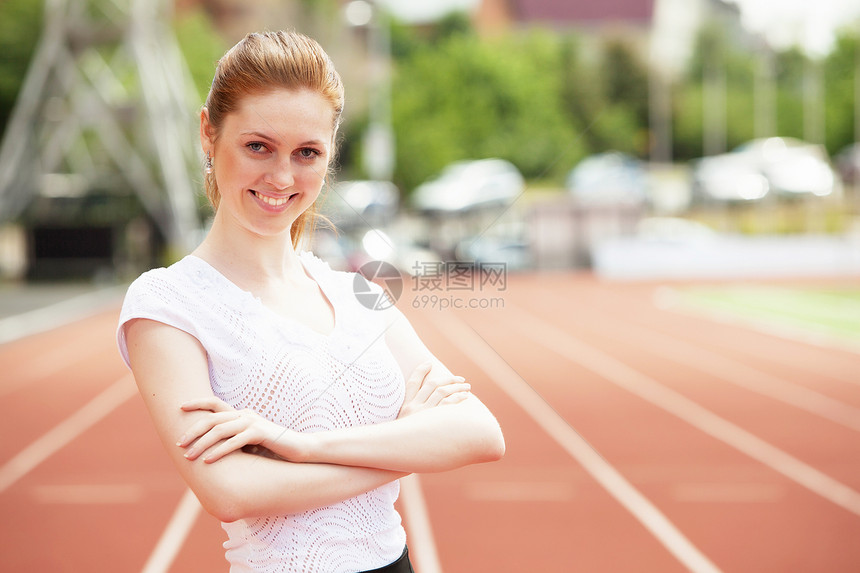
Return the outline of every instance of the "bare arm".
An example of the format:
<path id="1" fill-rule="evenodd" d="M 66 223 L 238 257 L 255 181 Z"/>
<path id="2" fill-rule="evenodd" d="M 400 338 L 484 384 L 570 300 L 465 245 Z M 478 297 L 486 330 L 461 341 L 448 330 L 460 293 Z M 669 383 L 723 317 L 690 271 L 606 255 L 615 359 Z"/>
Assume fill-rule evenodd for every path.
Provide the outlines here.
<path id="1" fill-rule="evenodd" d="M 203 454 L 212 463 L 228 452 L 249 444 L 260 444 L 286 459 L 298 462 L 310 462 L 369 467 L 410 473 L 446 471 L 470 464 L 498 460 L 504 453 L 504 440 L 498 424 L 490 412 L 469 390 L 469 385 L 461 378 L 455 376 L 429 352 L 404 316 L 395 309 L 390 309 L 386 339 L 406 378 L 406 398 L 397 421 L 339 429 L 309 434 L 299 434 L 282 428 L 249 411 L 238 412 L 218 401 L 196 400 L 185 406 L 215 412 L 189 429 L 182 445 L 190 445 L 195 438 L 200 438 L 187 452 L 192 458 Z"/>
<path id="2" fill-rule="evenodd" d="M 203 396 L 212 396 L 205 351 L 196 339 L 189 334 L 155 321 L 139 319 L 126 324 L 126 335 L 131 366 L 139 389 L 161 440 L 184 479 L 209 513 L 227 522 L 242 518 L 296 512 L 328 505 L 376 488 L 406 474 L 384 470 L 328 464 L 303 464 L 271 459 L 235 450 L 215 464 L 192 461 L 183 457 L 184 449 L 175 445 L 187 428 L 210 413 L 198 410 L 186 412 L 179 407 L 185 402 Z"/>
<path id="3" fill-rule="evenodd" d="M 445 399 L 452 390 L 458 390 L 455 377 L 426 347 L 403 314 L 394 307 L 388 312 L 388 327 L 386 341 L 407 379 L 407 398 L 403 407 L 410 408 L 410 397 L 414 396 L 413 409 L 392 422 L 321 433 L 313 436 L 317 441 L 309 459 L 313 461 L 365 466 L 411 472 L 429 472 L 444 471 L 471 464 L 499 460 L 504 454 L 504 438 L 496 419 L 474 394 L 469 393 L 464 399 L 446 403 Z M 428 364 L 432 367 L 422 379 L 422 364 Z M 419 407 L 429 402 L 433 407 Z"/>

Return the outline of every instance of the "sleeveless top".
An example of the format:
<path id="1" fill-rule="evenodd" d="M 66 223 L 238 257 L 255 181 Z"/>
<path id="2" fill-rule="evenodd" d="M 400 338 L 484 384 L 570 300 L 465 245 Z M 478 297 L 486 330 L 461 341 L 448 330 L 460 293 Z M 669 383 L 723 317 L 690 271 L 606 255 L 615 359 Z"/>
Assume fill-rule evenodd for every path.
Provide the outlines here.
<path id="1" fill-rule="evenodd" d="M 168 268 L 155 269 L 142 274 L 128 289 L 120 316 L 117 338 L 122 359 L 129 364 L 123 325 L 135 317 L 155 320 L 187 332 L 198 339 L 207 352 L 210 382 L 215 395 L 237 409 L 251 408 L 275 423 L 299 432 L 312 432 L 385 422 L 396 418 L 405 393 L 403 374 L 384 341 L 385 327 L 382 313 L 363 307 L 355 297 L 353 273 L 337 272 L 308 252 L 301 252 L 300 261 L 334 306 L 335 328 L 328 336 L 266 308 L 258 298 L 238 287 L 203 260 L 191 254 Z M 301 513 L 244 519 L 222 525 L 229 537 L 224 544 L 232 572 L 307 572 L 350 573 L 381 567 L 399 558 L 405 545 L 405 533 L 394 505 L 400 489 L 396 481 L 341 502 Z"/>

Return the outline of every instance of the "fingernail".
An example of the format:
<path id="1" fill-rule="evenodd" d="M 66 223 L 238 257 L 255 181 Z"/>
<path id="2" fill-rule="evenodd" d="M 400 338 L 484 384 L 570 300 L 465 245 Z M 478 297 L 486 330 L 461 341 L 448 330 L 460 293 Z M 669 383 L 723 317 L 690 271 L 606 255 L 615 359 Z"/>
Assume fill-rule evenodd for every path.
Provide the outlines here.
<path id="1" fill-rule="evenodd" d="M 178 446 L 182 446 L 185 442 L 186 440 L 186 436 L 184 435 L 177 441 L 176 445 Z"/>

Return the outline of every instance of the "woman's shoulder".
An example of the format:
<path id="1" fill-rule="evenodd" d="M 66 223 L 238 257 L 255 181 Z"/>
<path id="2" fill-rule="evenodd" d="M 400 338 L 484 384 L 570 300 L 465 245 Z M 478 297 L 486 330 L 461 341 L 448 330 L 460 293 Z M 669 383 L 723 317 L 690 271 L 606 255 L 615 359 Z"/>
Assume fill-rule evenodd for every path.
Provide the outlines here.
<path id="1" fill-rule="evenodd" d="M 334 286 L 344 286 L 350 284 L 353 280 L 356 273 L 333 268 L 330 263 L 322 259 L 310 251 L 300 251 L 299 256 L 304 266 L 312 275 L 318 281 L 322 280 L 329 285 Z"/>
<path id="2" fill-rule="evenodd" d="M 197 268 L 195 257 L 187 256 L 167 267 L 152 268 L 144 272 L 133 281 L 129 288 L 129 293 L 138 294 L 150 292 L 160 292 L 164 290 L 174 290 L 194 283 L 194 275 L 202 273 L 203 269 Z"/>
<path id="3" fill-rule="evenodd" d="M 169 307 L 189 309 L 209 306 L 216 295 L 223 297 L 226 291 L 212 268 L 199 258 L 189 255 L 169 266 L 151 269 L 143 273 L 130 284 L 125 296 L 124 306 L 135 308 L 154 308 Z"/>

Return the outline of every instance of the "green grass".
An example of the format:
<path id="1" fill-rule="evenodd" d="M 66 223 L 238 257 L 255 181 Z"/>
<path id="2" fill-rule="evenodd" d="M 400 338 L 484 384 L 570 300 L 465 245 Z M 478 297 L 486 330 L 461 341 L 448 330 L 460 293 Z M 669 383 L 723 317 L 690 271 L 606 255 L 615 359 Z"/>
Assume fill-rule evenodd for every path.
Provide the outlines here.
<path id="1" fill-rule="evenodd" d="M 860 343 L 860 287 L 832 288 L 781 287 L 771 286 L 733 286 L 720 288 L 693 288 L 682 290 L 679 294 L 681 302 L 686 305 L 729 314 L 743 319 L 833 336 Z"/>

